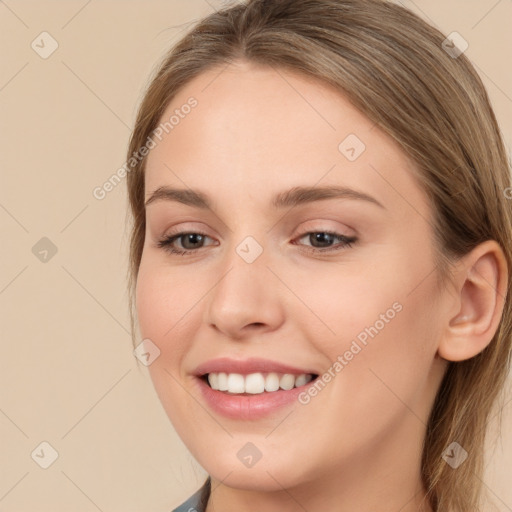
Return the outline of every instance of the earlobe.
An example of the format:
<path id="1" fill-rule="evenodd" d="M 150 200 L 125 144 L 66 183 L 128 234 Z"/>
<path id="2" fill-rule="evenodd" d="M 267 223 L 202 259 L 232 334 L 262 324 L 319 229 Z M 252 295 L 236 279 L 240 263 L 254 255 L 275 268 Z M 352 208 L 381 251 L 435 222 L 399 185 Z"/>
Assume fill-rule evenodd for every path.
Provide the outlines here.
<path id="1" fill-rule="evenodd" d="M 492 239 L 479 245 L 461 259 L 456 271 L 455 278 L 458 293 L 457 297 L 458 305 L 456 314 L 448 318 L 438 350 L 439 356 L 450 361 L 459 361 L 469 359 L 482 351 L 492 341 L 501 319 L 506 295 L 508 276 L 508 270 L 506 261 L 503 251 L 497 242 Z"/>

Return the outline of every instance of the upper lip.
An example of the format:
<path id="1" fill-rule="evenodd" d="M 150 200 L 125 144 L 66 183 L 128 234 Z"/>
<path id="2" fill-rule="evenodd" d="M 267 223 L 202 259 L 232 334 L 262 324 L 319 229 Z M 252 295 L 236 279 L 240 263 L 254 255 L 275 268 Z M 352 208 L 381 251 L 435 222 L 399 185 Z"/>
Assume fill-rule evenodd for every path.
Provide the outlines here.
<path id="1" fill-rule="evenodd" d="M 236 373 L 244 375 L 254 373 L 268 373 L 273 372 L 277 373 L 298 375 L 303 374 L 309 374 L 316 375 L 316 373 L 307 369 L 294 367 L 286 364 L 270 360 L 258 358 L 253 358 L 242 360 L 237 360 L 229 358 L 217 358 L 201 364 L 194 370 L 194 374 L 198 376 L 202 376 L 209 373 L 217 373 L 221 372 L 230 373 Z"/>

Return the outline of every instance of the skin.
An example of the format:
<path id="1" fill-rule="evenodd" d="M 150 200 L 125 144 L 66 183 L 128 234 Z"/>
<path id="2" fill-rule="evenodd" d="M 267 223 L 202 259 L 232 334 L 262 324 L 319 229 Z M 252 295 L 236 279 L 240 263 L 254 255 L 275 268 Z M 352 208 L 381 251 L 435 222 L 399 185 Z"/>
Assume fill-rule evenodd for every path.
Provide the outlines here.
<path id="1" fill-rule="evenodd" d="M 162 354 L 148 367 L 155 389 L 180 438 L 212 478 L 213 491 L 206 511 L 248 511 L 291 512 L 309 510 L 375 512 L 432 510 L 420 504 L 425 493 L 420 480 L 420 460 L 427 419 L 449 360 L 462 360 L 477 354 L 489 343 L 497 327 L 505 293 L 506 268 L 502 252 L 494 241 L 484 243 L 455 265 L 453 286 L 436 287 L 431 205 L 414 178 L 414 166 L 396 144 L 334 89 L 295 73 L 239 61 L 229 66 L 211 69 L 190 81 L 168 106 L 162 121 L 194 95 L 199 104 L 148 154 L 145 183 L 146 199 L 159 186 L 199 189 L 208 195 L 214 205 L 207 210 L 168 200 L 154 201 L 146 207 L 147 230 L 136 290 L 138 318 L 142 337 L 152 339 Z M 216 357 L 261 357 L 325 373 L 365 328 L 373 324 L 396 302 L 403 307 L 306 406 L 298 402 L 266 418 L 250 422 L 226 418 L 210 410 L 199 393 L 193 371 L 201 363 Z M 305 186 L 343 185 L 373 196 L 383 207 L 354 198 L 330 198 L 283 209 L 273 209 L 271 199 L 277 192 Z M 208 235 L 193 255 L 174 255 L 156 244 L 173 230 L 189 233 L 198 232 Z M 351 247 L 342 247 L 334 237 L 331 252 L 313 253 L 315 240 L 304 234 L 327 231 L 358 237 Z M 356 134 L 367 147 L 355 161 L 349 161 L 337 147 L 349 134 Z M 250 265 L 235 250 L 248 235 L 261 245 L 263 253 Z M 249 469 L 236 456 L 247 442 L 254 443 L 263 457 Z M 183 237 L 173 244 L 182 250 Z"/>

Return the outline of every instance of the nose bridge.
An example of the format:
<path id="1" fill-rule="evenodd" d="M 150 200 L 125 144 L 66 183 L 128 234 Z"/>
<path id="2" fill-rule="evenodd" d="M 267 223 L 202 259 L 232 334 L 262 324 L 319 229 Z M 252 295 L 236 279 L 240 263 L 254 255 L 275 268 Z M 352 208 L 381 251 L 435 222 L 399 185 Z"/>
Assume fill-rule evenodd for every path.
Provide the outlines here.
<path id="1" fill-rule="evenodd" d="M 208 306 L 206 310 L 206 323 L 214 326 L 229 336 L 238 337 L 246 327 L 257 325 L 270 329 L 275 329 L 283 320 L 283 311 L 276 288 L 277 284 L 268 268 L 270 251 L 265 249 L 261 243 L 251 236 L 246 236 L 240 243 L 232 245 L 221 258 L 223 263 L 219 262 L 219 276 L 208 297 Z"/>

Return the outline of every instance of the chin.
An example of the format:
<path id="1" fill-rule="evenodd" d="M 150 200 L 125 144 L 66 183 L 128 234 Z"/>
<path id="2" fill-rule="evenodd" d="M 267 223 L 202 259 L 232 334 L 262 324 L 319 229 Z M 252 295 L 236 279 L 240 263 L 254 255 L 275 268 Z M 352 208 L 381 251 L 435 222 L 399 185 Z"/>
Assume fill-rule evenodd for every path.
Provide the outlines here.
<path id="1" fill-rule="evenodd" d="M 275 458 L 279 460 L 268 460 L 264 463 L 263 458 L 251 467 L 246 467 L 237 460 L 217 458 L 215 456 L 204 462 L 204 466 L 200 461 L 202 467 L 215 479 L 230 487 L 240 489 L 264 492 L 268 492 L 281 491 L 285 488 L 291 488 L 303 482 L 307 479 L 303 471 L 302 464 L 298 461 L 291 461 L 278 457 Z M 295 471 L 289 470 L 295 467 Z M 300 467 L 301 471 L 297 471 Z"/>

